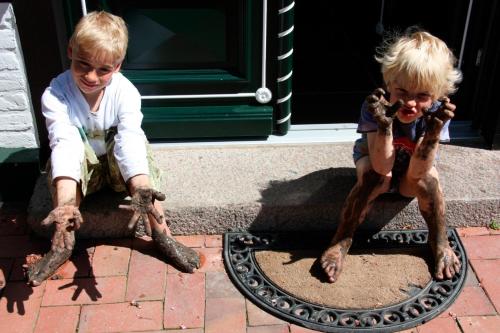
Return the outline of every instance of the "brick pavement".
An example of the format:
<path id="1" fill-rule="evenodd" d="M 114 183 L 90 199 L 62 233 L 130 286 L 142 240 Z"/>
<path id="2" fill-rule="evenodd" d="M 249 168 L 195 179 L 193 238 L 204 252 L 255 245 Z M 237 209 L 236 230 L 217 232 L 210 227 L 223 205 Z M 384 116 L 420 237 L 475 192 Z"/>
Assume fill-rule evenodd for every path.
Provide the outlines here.
<path id="1" fill-rule="evenodd" d="M 30 288 L 24 283 L 21 268 L 24 256 L 29 253 L 45 253 L 48 249 L 48 242 L 29 236 L 26 224 L 26 206 L 20 203 L 4 203 L 0 210 L 0 266 L 8 280 L 7 286 L 0 293 L 0 332 L 38 333 L 45 332 L 127 332 L 212 333 L 297 333 L 315 332 L 298 326 L 289 324 L 265 312 L 244 298 L 231 283 L 225 272 L 222 260 L 222 237 L 218 235 L 199 235 L 178 237 L 182 242 L 200 251 L 205 257 L 204 266 L 194 274 L 183 274 L 161 261 L 148 239 L 121 239 L 79 242 L 71 261 L 59 269 L 55 278 L 47 281 L 37 288 Z M 459 229 L 459 233 L 469 257 L 470 269 L 464 289 L 453 305 L 438 317 L 425 324 L 404 332 L 425 333 L 468 332 L 499 333 L 500 321 L 500 233 L 484 227 Z"/>

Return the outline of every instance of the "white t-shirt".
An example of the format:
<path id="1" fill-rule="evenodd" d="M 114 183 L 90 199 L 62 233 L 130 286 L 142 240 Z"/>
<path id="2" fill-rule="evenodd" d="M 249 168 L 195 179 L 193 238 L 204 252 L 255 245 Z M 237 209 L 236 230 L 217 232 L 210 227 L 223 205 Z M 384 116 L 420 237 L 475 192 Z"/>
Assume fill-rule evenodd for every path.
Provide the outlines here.
<path id="1" fill-rule="evenodd" d="M 141 126 L 142 119 L 140 94 L 133 84 L 119 72 L 115 73 L 106 88 L 97 112 L 91 113 L 87 102 L 72 78 L 71 71 L 67 70 L 52 80 L 42 96 L 42 112 L 46 119 L 51 151 L 52 179 L 64 176 L 80 181 L 81 173 L 80 169 L 84 156 L 84 148 L 82 138 L 77 128 L 81 128 L 86 134 L 90 144 L 98 156 L 106 154 L 104 132 L 111 127 L 117 126 L 114 152 L 121 174 L 126 182 L 130 177 L 140 174 L 149 174 L 146 149 L 146 138 Z"/>

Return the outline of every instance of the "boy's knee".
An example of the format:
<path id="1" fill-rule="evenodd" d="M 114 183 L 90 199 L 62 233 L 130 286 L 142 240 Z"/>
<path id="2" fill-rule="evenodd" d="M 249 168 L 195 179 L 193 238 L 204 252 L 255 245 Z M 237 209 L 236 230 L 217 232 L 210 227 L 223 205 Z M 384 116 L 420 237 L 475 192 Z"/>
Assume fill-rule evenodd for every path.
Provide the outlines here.
<path id="1" fill-rule="evenodd" d="M 362 189 L 371 190 L 379 187 L 381 191 L 385 191 L 389 190 L 391 178 L 393 178 L 389 175 L 384 175 L 377 173 L 374 169 L 370 169 L 363 173 L 360 185 Z"/>
<path id="2" fill-rule="evenodd" d="M 424 177 L 422 178 L 417 182 L 416 186 L 417 188 L 417 192 L 420 197 L 434 197 L 441 194 L 441 190 L 439 180 L 437 174 L 429 173 Z"/>

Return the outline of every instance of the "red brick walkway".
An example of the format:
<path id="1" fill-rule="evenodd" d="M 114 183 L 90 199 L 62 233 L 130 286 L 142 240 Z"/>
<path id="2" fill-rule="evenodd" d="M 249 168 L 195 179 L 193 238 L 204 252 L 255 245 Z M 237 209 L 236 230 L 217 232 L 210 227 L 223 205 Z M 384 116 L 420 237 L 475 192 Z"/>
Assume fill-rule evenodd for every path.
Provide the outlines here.
<path id="1" fill-rule="evenodd" d="M 72 259 L 58 271 L 57 278 L 47 281 L 37 288 L 28 287 L 23 281 L 21 266 L 25 255 L 29 253 L 45 253 L 48 249 L 48 241 L 31 238 L 27 232 L 25 217 L 25 207 L 21 204 L 6 203 L 0 210 L 0 267 L 8 279 L 7 286 L 0 293 L 0 332 L 51 332 L 124 332 L 243 333 L 296 333 L 315 332 L 282 321 L 264 312 L 243 297 L 230 282 L 224 270 L 221 254 L 222 250 L 221 236 L 197 236 L 177 237 L 183 242 L 203 253 L 206 258 L 204 266 L 195 274 L 182 274 L 156 257 L 150 242 L 140 239 L 122 239 L 97 242 L 80 241 Z M 430 322 L 406 332 L 465 332 L 500 333 L 500 233 L 484 228 L 466 228 L 459 231 L 467 251 L 471 267 L 465 287 L 455 303 L 444 313 Z"/>

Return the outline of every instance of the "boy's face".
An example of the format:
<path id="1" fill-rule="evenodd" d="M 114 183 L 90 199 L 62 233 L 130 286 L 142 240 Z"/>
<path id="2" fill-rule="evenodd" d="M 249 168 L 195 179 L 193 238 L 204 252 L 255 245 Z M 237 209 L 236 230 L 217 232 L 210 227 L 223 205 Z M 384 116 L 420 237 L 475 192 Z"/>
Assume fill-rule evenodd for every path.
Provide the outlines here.
<path id="1" fill-rule="evenodd" d="M 398 110 L 396 115 L 400 122 L 405 123 L 410 123 L 420 118 L 423 114 L 422 110 L 425 108 L 430 108 L 433 102 L 432 94 L 428 91 L 423 90 L 421 91 L 414 91 L 396 83 L 388 86 L 388 91 L 390 94 L 390 104 L 394 103 L 399 100 L 403 100 L 403 106 Z"/>
<path id="2" fill-rule="evenodd" d="M 68 56 L 71 60 L 71 73 L 76 84 L 84 95 L 88 96 L 99 93 L 103 89 L 106 87 L 115 72 L 119 71 L 121 66 L 121 62 L 115 64 L 112 59 L 108 59 L 105 57 L 98 57 L 98 55 L 92 55 L 81 52 L 75 52 L 70 48 L 68 48 Z"/>

